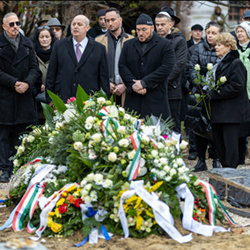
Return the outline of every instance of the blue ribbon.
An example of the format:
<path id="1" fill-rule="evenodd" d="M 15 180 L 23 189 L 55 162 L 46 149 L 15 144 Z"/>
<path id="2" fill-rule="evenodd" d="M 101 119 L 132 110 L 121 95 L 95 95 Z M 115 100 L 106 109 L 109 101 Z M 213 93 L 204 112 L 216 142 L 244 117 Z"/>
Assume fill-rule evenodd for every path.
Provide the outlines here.
<path id="1" fill-rule="evenodd" d="M 5 200 L 0 200 L 0 203 L 4 203 Z"/>
<path id="2" fill-rule="evenodd" d="M 92 209 L 92 207 L 90 207 L 88 208 L 87 217 L 91 217 L 95 215 L 97 212 L 97 211 Z"/>
<path id="3" fill-rule="evenodd" d="M 78 247 L 82 246 L 83 245 L 88 241 L 89 237 L 88 235 L 81 243 L 77 244 L 73 244 L 73 246 Z"/>
<path id="4" fill-rule="evenodd" d="M 100 229 L 106 240 L 106 241 L 110 240 L 110 237 L 107 230 L 106 229 L 104 225 L 103 226 L 102 224 Z"/>

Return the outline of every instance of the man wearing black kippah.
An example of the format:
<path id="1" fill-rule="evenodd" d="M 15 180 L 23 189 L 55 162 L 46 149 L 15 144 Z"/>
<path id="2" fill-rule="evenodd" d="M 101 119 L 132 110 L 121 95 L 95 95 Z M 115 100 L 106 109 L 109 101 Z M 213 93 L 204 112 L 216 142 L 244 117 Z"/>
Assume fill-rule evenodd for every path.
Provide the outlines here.
<path id="1" fill-rule="evenodd" d="M 124 83 L 127 88 L 125 103 L 124 107 L 131 111 L 135 111 L 142 118 L 152 115 L 160 117 L 165 120 L 170 117 L 170 111 L 168 102 L 167 85 L 167 79 L 173 68 L 175 61 L 174 49 L 172 43 L 166 39 L 161 37 L 154 31 L 154 27 L 152 19 L 146 14 L 141 14 L 136 21 L 136 27 L 137 37 L 129 40 L 124 43 L 119 62 L 119 71 Z"/>
<path id="2" fill-rule="evenodd" d="M 195 44 L 197 44 L 203 40 L 202 36 L 203 34 L 203 28 L 200 24 L 196 24 L 191 27 L 191 39 L 187 41 L 187 44 L 188 48 Z"/>

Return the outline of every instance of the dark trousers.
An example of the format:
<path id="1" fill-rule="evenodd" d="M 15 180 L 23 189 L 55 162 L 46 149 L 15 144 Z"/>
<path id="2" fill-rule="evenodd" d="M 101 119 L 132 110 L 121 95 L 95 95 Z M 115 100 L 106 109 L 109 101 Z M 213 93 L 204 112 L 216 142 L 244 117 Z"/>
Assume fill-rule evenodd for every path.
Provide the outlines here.
<path id="1" fill-rule="evenodd" d="M 214 140 L 215 150 L 219 158 L 220 162 L 223 167 L 237 168 L 239 155 L 238 145 L 239 135 L 239 130 L 240 124 L 238 123 L 219 123 L 215 124 L 212 124 L 213 132 L 213 136 Z"/>
<path id="2" fill-rule="evenodd" d="M 22 132 L 27 131 L 27 128 L 28 124 L 18 124 L 16 125 L 0 125 L 0 169 L 3 170 L 10 171 L 10 175 L 11 174 L 13 169 L 13 165 L 11 161 L 9 160 L 10 154 L 15 155 L 17 151 L 14 146 L 19 146 L 20 144 L 19 137 Z"/>
<path id="3" fill-rule="evenodd" d="M 197 153 L 196 144 L 195 138 L 195 134 L 194 134 L 192 129 L 190 129 L 189 132 L 189 153 Z"/>
<path id="4" fill-rule="evenodd" d="M 197 153 L 198 158 L 206 159 L 206 151 L 209 144 L 211 145 L 212 151 L 213 159 L 218 159 L 218 156 L 217 156 L 214 144 L 214 142 L 196 134 L 195 133 L 195 138 Z"/>
<path id="5" fill-rule="evenodd" d="M 239 137 L 238 143 L 239 151 L 239 164 L 245 164 L 245 156 L 247 148 L 246 145 L 246 137 Z"/>
<path id="6" fill-rule="evenodd" d="M 171 113 L 171 117 L 173 120 L 175 124 L 173 128 L 173 132 L 174 131 L 177 133 L 181 133 L 181 124 L 180 119 L 181 103 L 181 99 L 179 100 L 169 100 L 170 111 Z"/>

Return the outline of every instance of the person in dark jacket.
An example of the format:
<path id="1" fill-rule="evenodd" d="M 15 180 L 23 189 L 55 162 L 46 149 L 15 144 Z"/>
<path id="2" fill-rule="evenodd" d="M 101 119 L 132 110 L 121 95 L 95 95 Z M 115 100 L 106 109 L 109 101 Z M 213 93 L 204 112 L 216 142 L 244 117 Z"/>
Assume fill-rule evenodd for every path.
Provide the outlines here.
<path id="1" fill-rule="evenodd" d="M 215 22 L 210 21 L 206 26 L 205 32 L 206 36 L 203 43 L 197 44 L 193 52 L 190 60 L 187 64 L 189 68 L 188 72 L 189 74 L 188 78 L 189 82 L 192 86 L 196 86 L 194 80 L 196 77 L 195 65 L 199 64 L 201 69 L 200 74 L 205 76 L 207 72 L 207 64 L 210 63 L 214 64 L 218 58 L 216 54 L 215 47 L 215 38 L 219 33 L 223 31 L 221 26 Z M 205 127 L 197 126 L 202 124 L 202 119 L 199 114 L 199 117 L 195 117 L 193 126 L 193 130 L 195 134 L 196 145 L 198 157 L 198 161 L 194 168 L 194 171 L 198 171 L 207 170 L 206 162 L 205 161 L 206 156 L 206 152 L 209 142 L 213 147 L 213 143 L 209 137 L 203 136 L 204 132 L 201 130 Z M 215 151 L 213 150 L 213 168 L 217 168 L 220 167 L 219 161 Z M 204 117 L 206 114 L 205 110 L 204 109 L 202 113 Z M 189 115 L 188 113 L 186 119 L 190 119 Z"/>
<path id="2" fill-rule="evenodd" d="M 88 95 L 98 91 L 102 88 L 109 99 L 110 94 L 109 77 L 105 46 L 89 38 L 86 34 L 89 27 L 89 19 L 83 15 L 78 15 L 72 20 L 71 27 L 72 36 L 56 41 L 53 48 L 48 69 L 46 83 L 46 102 L 52 105 L 51 100 L 47 92 L 49 90 L 60 96 L 62 100 L 66 103 L 68 98 L 75 97 L 79 84 L 83 88 Z"/>
<path id="3" fill-rule="evenodd" d="M 172 71 L 175 62 L 174 49 L 172 43 L 167 39 L 161 37 L 156 33 L 154 31 L 154 27 L 152 19 L 147 14 L 141 14 L 138 18 L 136 22 L 137 37 L 129 40 L 125 42 L 120 56 L 119 65 L 119 71 L 125 85 L 126 85 L 127 89 L 124 107 L 131 111 L 135 111 L 142 118 L 152 115 L 160 117 L 164 120 L 168 119 L 170 116 L 170 112 L 168 102 L 167 87 L 166 80 Z"/>
<path id="4" fill-rule="evenodd" d="M 200 24 L 196 24 L 191 27 L 191 36 L 190 40 L 187 41 L 187 45 L 189 49 L 192 45 L 197 44 L 204 39 L 202 38 L 203 32 L 203 28 Z"/>
<path id="5" fill-rule="evenodd" d="M 237 25 L 235 29 L 237 37 L 237 45 L 238 51 L 240 55 L 240 59 L 244 65 L 247 71 L 248 76 L 247 81 L 247 88 L 248 98 L 250 101 L 250 60 L 249 62 L 250 56 L 250 22 L 246 21 L 238 25 Z M 250 122 L 243 122 L 245 123 L 241 123 L 240 127 L 239 142 L 239 165 L 241 165 L 245 164 L 245 157 L 247 150 L 246 144 L 246 140 L 250 134 Z"/>
<path id="6" fill-rule="evenodd" d="M 97 13 L 97 22 L 96 26 L 93 27 L 89 29 L 90 30 L 86 33 L 93 39 L 95 39 L 97 36 L 105 34 L 107 30 L 106 26 L 105 15 L 106 9 L 100 9 Z"/>
<path id="7" fill-rule="evenodd" d="M 226 77 L 226 81 L 219 87 L 218 91 L 212 90 L 207 94 L 211 103 L 211 120 L 213 131 L 214 145 L 222 167 L 237 168 L 238 162 L 238 144 L 240 124 L 247 121 L 250 121 L 250 110 L 249 99 L 248 99 L 246 86 L 247 80 L 247 71 L 243 63 L 239 58 L 239 54 L 237 50 L 236 42 L 233 36 L 229 33 L 222 33 L 216 37 L 216 53 L 219 58 L 213 68 L 215 75 L 215 83 L 222 77 Z"/>
<path id="8" fill-rule="evenodd" d="M 19 27 L 21 24 L 16 14 L 12 12 L 5 14 L 3 21 L 3 31 L 0 35 L 0 104 L 0 169 L 2 170 L 2 174 L 0 177 L 0 182 L 8 182 L 13 170 L 13 166 L 9 159 L 10 147 L 14 155 L 16 152 L 15 146 L 18 146 L 20 142 L 19 139 L 20 134 L 27 131 L 27 126 L 34 124 L 36 118 L 34 96 L 36 93 L 35 84 L 37 80 L 41 75 L 36 58 L 32 42 L 27 38 L 20 34 Z"/>
<path id="9" fill-rule="evenodd" d="M 181 135 L 181 124 L 180 117 L 181 109 L 182 89 L 181 78 L 183 70 L 186 64 L 187 54 L 187 49 L 186 40 L 184 36 L 181 31 L 177 28 L 173 27 L 175 23 L 173 16 L 175 16 L 174 11 L 170 8 L 165 8 L 159 12 L 156 16 L 155 20 L 155 24 L 157 32 L 160 36 L 164 37 L 172 42 L 174 47 L 175 53 L 175 62 L 174 67 L 172 71 L 168 77 L 168 97 L 170 108 L 172 120 L 176 123 L 172 130 Z"/>

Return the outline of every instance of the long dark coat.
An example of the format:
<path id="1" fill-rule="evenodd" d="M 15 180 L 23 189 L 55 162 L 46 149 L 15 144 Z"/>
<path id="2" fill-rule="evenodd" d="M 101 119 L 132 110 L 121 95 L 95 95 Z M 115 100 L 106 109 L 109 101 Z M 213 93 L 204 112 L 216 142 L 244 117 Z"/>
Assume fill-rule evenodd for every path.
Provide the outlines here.
<path id="1" fill-rule="evenodd" d="M 158 117 L 162 116 L 163 119 L 167 119 L 170 115 L 169 106 L 167 96 L 167 82 L 166 80 L 173 68 L 175 62 L 175 58 L 173 44 L 167 39 L 161 37 L 154 32 L 153 36 L 149 42 L 143 54 L 142 47 L 138 37 L 125 42 L 120 56 L 119 65 L 119 72 L 127 88 L 125 103 L 125 108 L 127 108 L 131 111 L 136 111 L 138 116 L 139 114 L 142 119 L 152 114 Z M 133 79 L 138 80 L 143 80 L 147 86 L 147 92 L 145 95 L 141 95 L 133 91 L 132 86 L 134 84 Z"/>
<path id="2" fill-rule="evenodd" d="M 20 36 L 20 42 L 17 54 L 13 49 L 10 43 L 8 42 L 3 33 L 1 33 L 0 36 L 0 124 L 5 125 L 10 125 L 26 123 L 34 123 L 36 116 L 35 111 L 35 107 L 34 96 L 36 91 L 35 88 L 35 84 L 38 78 L 41 77 L 41 72 L 39 69 L 35 54 L 32 43 L 29 39 L 21 35 Z M 15 85 L 16 81 L 28 82 L 29 88 L 24 94 L 20 94 L 15 91 Z"/>
<path id="3" fill-rule="evenodd" d="M 50 58 L 50 62 L 47 74 L 46 85 L 46 100 L 48 104 L 51 100 L 48 95 L 47 90 L 49 90 L 58 95 L 65 103 L 70 98 L 76 96 L 77 89 L 79 84 L 84 89 L 87 94 L 98 92 L 102 87 L 109 99 L 110 91 L 108 69 L 105 46 L 89 38 L 87 45 L 81 58 L 78 64 L 73 43 L 72 36 L 66 38 L 56 41 Z"/>
<path id="4" fill-rule="evenodd" d="M 216 71 L 216 82 L 221 76 L 225 76 L 227 80 L 224 84 L 220 86 L 218 94 L 215 90 L 211 90 L 211 123 L 241 123 L 250 120 L 250 110 L 249 101 L 247 95 L 246 85 L 247 79 L 247 72 L 244 65 L 239 58 L 239 54 L 237 50 L 233 50 L 226 55 L 222 62 L 220 62 Z"/>

